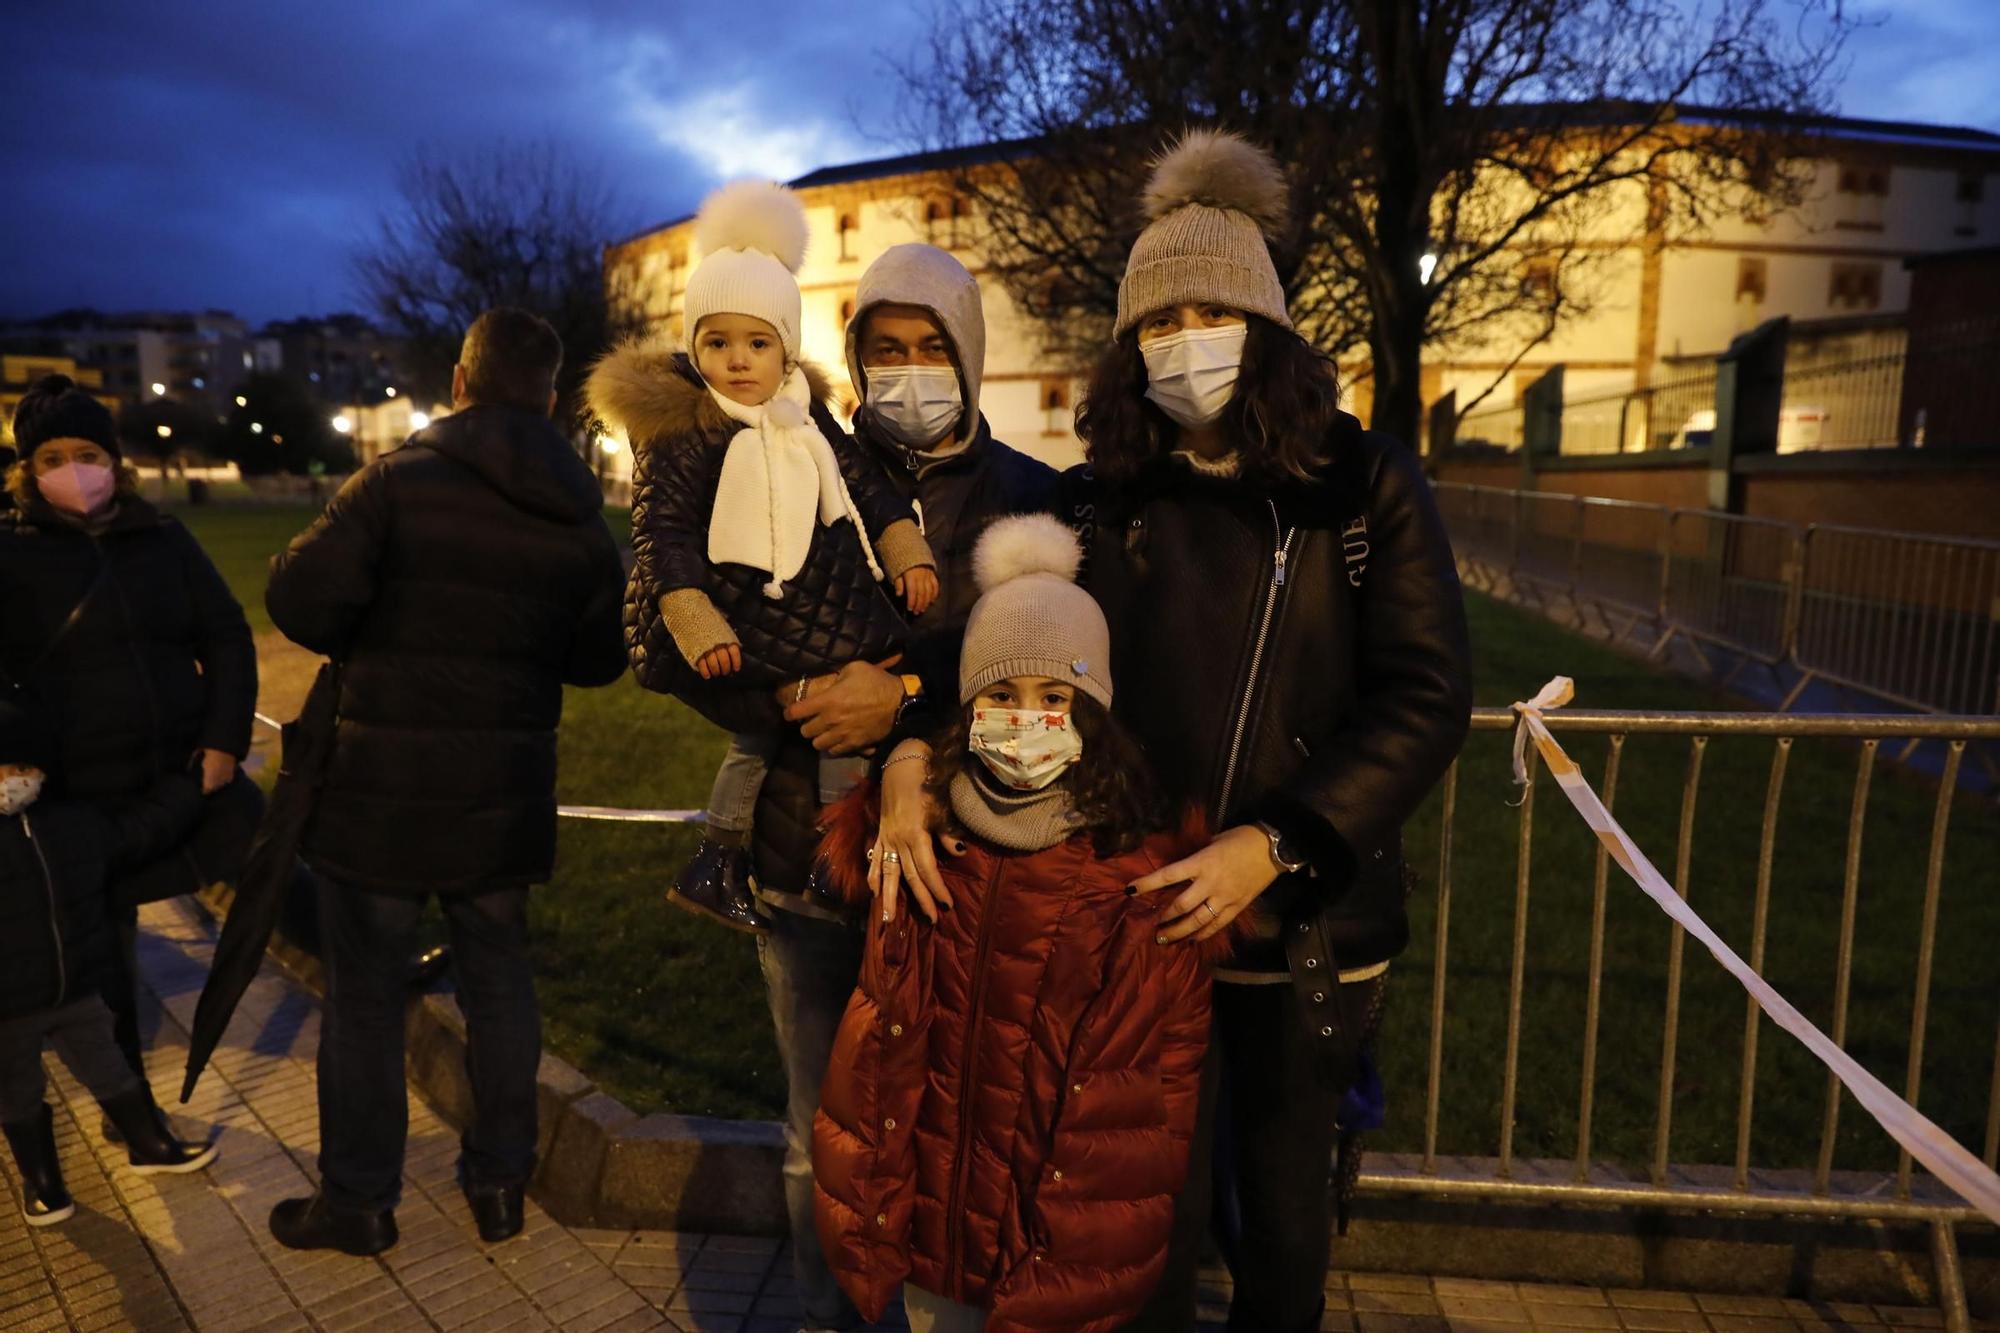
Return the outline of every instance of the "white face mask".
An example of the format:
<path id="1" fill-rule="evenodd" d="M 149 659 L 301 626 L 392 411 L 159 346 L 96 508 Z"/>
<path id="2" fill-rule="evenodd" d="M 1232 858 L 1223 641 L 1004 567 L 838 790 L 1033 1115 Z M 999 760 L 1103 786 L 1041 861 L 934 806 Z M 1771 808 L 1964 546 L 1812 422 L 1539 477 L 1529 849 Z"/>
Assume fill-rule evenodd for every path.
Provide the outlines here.
<path id="1" fill-rule="evenodd" d="M 1240 369 L 1248 325 L 1232 324 L 1186 330 L 1142 344 L 1141 349 L 1150 382 L 1145 396 L 1182 427 L 1197 428 L 1215 422 L 1233 396 Z"/>
<path id="2" fill-rule="evenodd" d="M 1082 740 L 1068 714 L 978 707 L 969 730 L 968 747 L 1002 784 L 1015 791 L 1037 791 L 1048 786 L 1081 759 Z"/>
<path id="3" fill-rule="evenodd" d="M 44 775 L 38 771 L 25 774 L 0 776 L 0 817 L 12 817 L 31 807 L 38 798 L 44 783 Z"/>
<path id="4" fill-rule="evenodd" d="M 950 367 L 923 366 L 877 367 L 866 371 L 866 399 L 872 418 L 893 441 L 910 449 L 925 449 L 937 443 L 958 423 L 962 415 L 963 400 L 957 371 Z"/>

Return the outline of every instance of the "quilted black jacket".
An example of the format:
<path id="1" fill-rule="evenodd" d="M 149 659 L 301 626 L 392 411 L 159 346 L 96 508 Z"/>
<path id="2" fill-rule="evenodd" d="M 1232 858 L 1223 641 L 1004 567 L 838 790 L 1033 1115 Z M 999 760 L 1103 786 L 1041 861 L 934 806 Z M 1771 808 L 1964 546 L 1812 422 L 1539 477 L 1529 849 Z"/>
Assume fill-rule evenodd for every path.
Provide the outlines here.
<path id="1" fill-rule="evenodd" d="M 1469 645 L 1453 553 L 1415 456 L 1344 415 L 1329 448 L 1331 463 L 1314 483 L 1273 488 L 1201 475 L 1165 459 L 1137 482 L 1117 489 L 1096 485 L 1083 468 L 1064 476 L 1065 509 L 1087 536 L 1087 584 L 1104 607 L 1111 631 L 1116 714 L 1133 730 L 1170 793 L 1206 810 L 1215 827 L 1267 820 L 1310 855 L 1316 874 L 1285 877 L 1264 896 L 1284 920 L 1282 938 L 1239 956 L 1236 967 L 1291 971 L 1310 1032 L 1322 1034 L 1327 972 L 1387 961 L 1407 944 L 1400 828 L 1451 764 L 1468 732 L 1471 701 Z"/>
<path id="2" fill-rule="evenodd" d="M 599 483 L 547 419 L 509 406 L 481 405 L 454 412 L 352 477 L 320 517 L 275 560 L 265 601 L 276 626 L 296 643 L 344 661 L 335 747 L 305 848 L 308 862 L 340 883 L 385 893 L 473 893 L 543 882 L 551 875 L 556 847 L 557 732 L 566 684 L 608 685 L 624 672 L 619 620 L 623 567 L 602 516 Z"/>
<path id="3" fill-rule="evenodd" d="M 898 608 L 871 571 L 852 523 L 818 525 L 802 569 L 775 600 L 763 594 L 769 574 L 743 566 L 708 562 L 705 536 L 727 447 L 741 426 L 716 406 L 685 355 L 630 345 L 606 356 L 589 379 L 592 409 L 631 440 L 635 461 L 632 519 L 633 561 L 624 611 L 628 648 L 637 678 L 648 688 L 672 694 L 700 679 L 683 658 L 661 620 L 657 601 L 666 592 L 693 587 L 706 593 L 740 639 L 745 665 L 736 683 L 764 687 L 833 670 L 853 659 L 880 660 L 903 649 L 910 631 Z M 813 391 L 812 421 L 829 440 L 870 538 L 877 540 L 892 523 L 915 518 L 909 506 L 889 485 L 881 469 L 858 452 L 824 406 L 827 386 L 814 368 L 806 367 Z"/>

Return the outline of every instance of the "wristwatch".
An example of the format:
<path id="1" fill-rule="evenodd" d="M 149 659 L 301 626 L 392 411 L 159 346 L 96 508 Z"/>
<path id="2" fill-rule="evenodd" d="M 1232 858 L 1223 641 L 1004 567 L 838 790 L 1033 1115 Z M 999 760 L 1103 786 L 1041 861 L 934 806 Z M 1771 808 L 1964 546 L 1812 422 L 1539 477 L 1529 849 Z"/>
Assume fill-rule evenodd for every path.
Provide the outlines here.
<path id="1" fill-rule="evenodd" d="M 1258 821 L 1253 825 L 1268 838 L 1271 861 L 1280 873 L 1298 873 L 1309 868 L 1311 859 L 1304 854 L 1278 829 L 1268 822 Z"/>
<path id="2" fill-rule="evenodd" d="M 903 696 L 897 708 L 894 723 L 900 723 L 905 712 L 922 697 L 924 690 L 922 676 L 905 672 L 899 676 Z"/>

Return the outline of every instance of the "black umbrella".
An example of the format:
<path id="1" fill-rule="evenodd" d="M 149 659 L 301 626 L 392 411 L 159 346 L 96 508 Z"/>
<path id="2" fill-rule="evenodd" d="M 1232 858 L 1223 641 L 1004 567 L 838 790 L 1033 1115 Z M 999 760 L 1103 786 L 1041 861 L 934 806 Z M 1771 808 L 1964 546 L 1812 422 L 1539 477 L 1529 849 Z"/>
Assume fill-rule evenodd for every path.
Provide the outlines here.
<path id="1" fill-rule="evenodd" d="M 296 719 L 282 728 L 280 769 L 262 821 L 253 839 L 214 953 L 211 969 L 195 1011 L 181 1102 L 190 1101 L 197 1080 L 222 1037 L 244 993 L 261 966 L 265 951 L 298 869 L 298 853 L 316 806 L 317 794 L 331 756 L 338 709 L 339 667 L 330 661 L 322 665 Z"/>

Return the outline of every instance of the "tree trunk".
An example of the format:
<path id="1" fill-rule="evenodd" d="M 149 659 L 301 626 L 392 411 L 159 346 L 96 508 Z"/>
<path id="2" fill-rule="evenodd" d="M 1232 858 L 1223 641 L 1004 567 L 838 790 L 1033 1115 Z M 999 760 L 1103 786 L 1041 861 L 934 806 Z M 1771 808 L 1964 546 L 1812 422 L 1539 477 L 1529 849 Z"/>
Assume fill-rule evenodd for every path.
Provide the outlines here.
<path id="1" fill-rule="evenodd" d="M 1371 338 L 1375 387 L 1370 428 L 1391 435 L 1407 447 L 1417 448 L 1420 436 L 1422 412 L 1421 391 L 1422 317 L 1420 313 L 1413 318 L 1378 320 Z"/>

